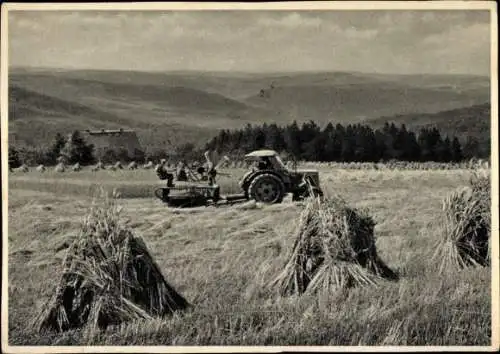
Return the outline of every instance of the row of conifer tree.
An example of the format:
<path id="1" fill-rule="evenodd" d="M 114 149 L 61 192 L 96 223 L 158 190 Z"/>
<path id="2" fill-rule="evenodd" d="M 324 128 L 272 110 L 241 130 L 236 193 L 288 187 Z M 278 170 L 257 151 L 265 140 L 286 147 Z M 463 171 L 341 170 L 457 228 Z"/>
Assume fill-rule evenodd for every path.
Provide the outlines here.
<path id="1" fill-rule="evenodd" d="M 223 130 L 206 145 L 206 149 L 214 149 L 221 153 L 239 155 L 245 152 L 264 148 L 268 148 L 291 155 L 300 160 L 329 162 L 333 161 L 352 162 L 373 162 L 393 160 L 414 161 L 456 162 L 477 156 L 477 142 L 472 138 L 467 139 L 464 146 L 456 136 L 443 136 L 437 128 L 422 128 L 416 133 L 407 129 L 405 125 L 397 126 L 393 123 L 387 123 L 380 129 L 374 129 L 370 126 L 358 124 L 353 125 L 329 124 L 322 130 L 313 120 L 299 126 L 296 122 L 284 127 L 280 127 L 275 124 L 265 124 L 258 126 L 249 125 L 243 129 L 235 130 Z"/>
<path id="2" fill-rule="evenodd" d="M 52 165 L 56 164 L 60 156 L 64 157 L 66 163 L 79 163 L 83 165 L 93 164 L 99 159 L 106 163 L 135 161 L 140 162 L 151 160 L 156 161 L 162 158 L 173 160 L 198 160 L 203 157 L 203 152 L 207 150 L 215 150 L 220 154 L 226 154 L 235 159 L 241 158 L 244 154 L 257 149 L 272 149 L 288 157 L 293 157 L 298 160 L 329 162 L 337 161 L 346 162 L 373 162 L 394 160 L 407 161 L 457 162 L 478 156 L 478 141 L 471 137 L 466 140 L 464 146 L 457 137 L 443 136 L 437 128 L 422 128 L 416 133 L 407 129 L 405 125 L 398 126 L 387 123 L 380 129 L 374 129 L 370 126 L 358 124 L 353 125 L 329 124 L 322 129 L 313 121 L 300 124 L 294 122 L 286 126 L 279 126 L 275 124 L 249 125 L 242 129 L 232 130 L 223 129 L 204 146 L 198 147 L 191 143 L 180 144 L 174 150 L 160 149 L 150 152 L 136 150 L 132 154 L 126 150 L 110 148 L 105 151 L 103 155 L 97 156 L 94 147 L 86 142 L 82 135 L 77 130 L 67 137 L 57 133 L 51 146 L 46 149 L 23 149 L 9 148 L 9 163 L 13 168 L 23 163 Z"/>

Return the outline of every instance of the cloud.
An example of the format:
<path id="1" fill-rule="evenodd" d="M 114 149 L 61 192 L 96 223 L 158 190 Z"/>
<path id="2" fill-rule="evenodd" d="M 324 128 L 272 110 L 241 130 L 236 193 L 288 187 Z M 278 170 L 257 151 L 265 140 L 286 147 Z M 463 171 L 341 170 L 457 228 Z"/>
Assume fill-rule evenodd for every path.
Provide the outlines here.
<path id="1" fill-rule="evenodd" d="M 323 21 L 319 18 L 315 17 L 305 17 L 296 12 L 292 12 L 283 16 L 279 18 L 275 18 L 267 16 L 262 17 L 258 18 L 258 24 L 263 25 L 261 26 L 275 27 L 290 28 L 294 29 L 299 28 L 319 28 L 322 24 Z"/>
<path id="2" fill-rule="evenodd" d="M 135 11 L 19 11 L 9 13 L 9 56 L 11 65 L 107 68 L 139 70 L 219 70 L 262 71 L 315 70 L 336 70 L 394 72 L 454 72 L 489 73 L 489 13 L 482 11 L 223 11 L 170 11 L 157 12 Z"/>
<path id="3" fill-rule="evenodd" d="M 464 73 L 474 73 L 477 67 L 481 67 L 484 73 L 489 73 L 490 63 L 490 25 L 477 23 L 467 27 L 457 26 L 450 29 L 442 33 L 436 33 L 427 37 L 422 41 L 423 47 L 434 54 L 434 56 L 441 59 L 437 65 L 442 66 L 446 65 L 447 69 Z"/>
<path id="4" fill-rule="evenodd" d="M 442 46 L 444 44 L 451 43 L 457 46 L 464 46 L 462 47 L 474 46 L 489 45 L 490 41 L 490 30 L 491 32 L 490 24 L 474 24 L 467 27 L 457 26 L 440 33 L 435 33 L 424 38 L 422 42 L 428 45 Z"/>

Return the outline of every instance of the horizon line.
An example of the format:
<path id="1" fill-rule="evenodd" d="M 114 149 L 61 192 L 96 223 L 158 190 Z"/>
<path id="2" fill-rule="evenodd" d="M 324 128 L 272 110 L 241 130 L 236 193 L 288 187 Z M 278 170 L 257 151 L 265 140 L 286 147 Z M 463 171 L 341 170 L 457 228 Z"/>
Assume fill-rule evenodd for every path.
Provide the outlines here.
<path id="1" fill-rule="evenodd" d="M 98 71 L 121 72 L 155 73 L 205 73 L 228 74 L 258 74 L 262 75 L 291 74 L 289 73 L 298 74 L 329 73 L 346 73 L 369 74 L 407 76 L 421 75 L 438 76 L 470 76 L 487 78 L 491 78 L 491 74 L 487 75 L 483 74 L 461 73 L 436 73 L 428 72 L 408 73 L 386 72 L 352 70 L 336 70 L 332 69 L 328 70 L 310 70 L 276 71 L 233 70 L 214 70 L 192 69 L 164 70 L 151 70 L 129 69 L 88 68 L 57 67 L 45 66 L 22 66 L 8 65 L 9 72 L 13 69 L 26 69 L 41 70 L 64 71 L 72 72 L 81 71 Z"/>

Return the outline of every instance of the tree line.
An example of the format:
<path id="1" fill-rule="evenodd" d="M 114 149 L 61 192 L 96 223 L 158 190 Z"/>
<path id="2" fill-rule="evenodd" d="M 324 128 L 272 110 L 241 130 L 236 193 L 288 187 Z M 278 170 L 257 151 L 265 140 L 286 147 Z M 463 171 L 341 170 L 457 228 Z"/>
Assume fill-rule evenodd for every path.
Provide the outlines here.
<path id="1" fill-rule="evenodd" d="M 136 148 L 133 152 L 123 148 L 111 146 L 98 153 L 93 144 L 88 143 L 79 131 L 75 131 L 68 136 L 57 133 L 54 138 L 52 143 L 47 147 L 21 147 L 9 146 L 9 167 L 14 168 L 19 167 L 23 164 L 30 165 L 38 165 L 53 166 L 60 162 L 67 164 L 73 164 L 78 163 L 83 166 L 94 164 L 99 161 L 105 164 L 112 164 L 118 161 L 126 163 L 133 161 L 139 162 L 156 161 L 166 158 L 177 162 L 182 159 L 192 160 L 198 159 L 204 152 L 191 143 L 184 143 L 169 149 L 162 148 L 147 152 Z"/>
<path id="2" fill-rule="evenodd" d="M 368 125 L 356 124 L 342 125 L 329 123 L 323 130 L 313 121 L 306 122 L 300 125 L 295 121 L 289 125 L 281 127 L 275 124 L 249 125 L 242 129 L 232 130 L 221 130 L 219 134 L 210 140 L 206 148 L 234 156 L 240 156 L 249 151 L 266 148 L 272 149 L 288 157 L 293 157 L 298 160 L 308 161 L 331 162 L 335 161 L 346 162 L 373 162 L 394 160 L 413 161 L 457 162 L 466 159 L 478 157 L 478 140 L 470 136 L 463 147 L 456 136 L 443 136 L 436 127 L 422 128 L 416 133 L 408 130 L 404 124 L 397 126 L 393 123 L 386 123 L 381 129 L 374 129 Z"/>
<path id="3" fill-rule="evenodd" d="M 343 125 L 330 123 L 322 130 L 313 120 L 299 125 L 296 121 L 286 126 L 279 126 L 275 124 L 249 125 L 242 129 L 230 130 L 224 129 L 201 148 L 189 142 L 174 147 L 162 148 L 148 152 L 137 150 L 131 153 L 126 150 L 110 146 L 102 155 L 97 156 L 93 145 L 87 143 L 82 135 L 77 130 L 68 136 L 58 133 L 49 147 L 36 149 L 9 147 L 9 165 L 14 168 L 24 163 L 30 165 L 40 164 L 55 165 L 62 157 L 65 163 L 72 164 L 77 162 L 83 165 L 93 164 L 98 160 L 107 163 L 137 161 L 135 162 L 156 161 L 166 158 L 173 162 L 199 160 L 205 150 L 215 150 L 220 154 L 225 154 L 234 159 L 241 159 L 247 152 L 259 149 L 274 149 L 285 157 L 306 161 L 333 162 L 373 162 L 394 160 L 405 161 L 414 161 L 457 162 L 478 156 L 479 143 L 475 138 L 469 137 L 463 146 L 457 137 L 443 136 L 437 128 L 422 128 L 416 133 L 408 130 L 404 124 L 397 126 L 393 123 L 386 123 L 381 129 L 374 129 L 367 125 L 355 124 Z"/>
<path id="4" fill-rule="evenodd" d="M 40 147 L 38 148 L 32 148 L 9 146 L 9 166 L 14 169 L 22 164 L 32 165 L 43 164 L 48 166 L 63 162 L 66 164 L 74 164 L 78 162 L 83 165 L 88 165 L 95 162 L 94 149 L 93 145 L 87 143 L 79 131 L 75 131 L 67 136 L 57 133 L 52 144 L 47 148 Z"/>

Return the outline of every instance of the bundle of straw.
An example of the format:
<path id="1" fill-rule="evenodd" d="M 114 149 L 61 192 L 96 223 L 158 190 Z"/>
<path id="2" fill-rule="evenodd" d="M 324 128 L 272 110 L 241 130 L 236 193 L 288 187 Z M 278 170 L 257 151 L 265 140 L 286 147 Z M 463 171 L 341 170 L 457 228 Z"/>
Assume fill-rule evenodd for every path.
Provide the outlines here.
<path id="1" fill-rule="evenodd" d="M 376 252 L 374 233 L 373 232 L 375 224 L 371 217 L 355 209 L 350 208 L 341 198 L 336 197 L 322 201 L 318 198 L 309 200 L 301 215 L 296 233 L 295 241 L 290 257 L 283 270 L 269 285 L 273 287 L 277 287 L 282 295 L 299 294 L 307 292 L 328 291 L 360 285 L 375 284 L 379 278 L 397 279 L 397 275 L 381 261 Z"/>
<path id="2" fill-rule="evenodd" d="M 116 194 L 111 198 L 105 197 L 104 206 L 92 207 L 82 225 L 81 232 L 69 248 L 64 263 L 64 270 L 56 292 L 35 319 L 34 324 L 39 331 L 48 330 L 62 331 L 89 326 L 93 330 L 135 319 L 150 319 L 154 316 L 163 316 L 188 307 L 189 303 L 166 282 L 158 266 L 150 255 L 144 242 L 119 222 L 119 214 L 122 209 L 115 204 Z"/>
<path id="3" fill-rule="evenodd" d="M 439 261 L 439 272 L 441 273 L 447 270 L 456 270 L 471 266 L 487 266 L 490 261 L 490 247 L 489 240 L 491 235 L 489 192 L 485 192 L 489 189 L 488 183 L 483 181 L 472 185 L 472 187 L 453 192 L 444 199 L 442 208 L 444 216 L 442 223 L 443 237 L 437 244 L 432 258 Z"/>
<path id="4" fill-rule="evenodd" d="M 473 193 L 476 197 L 479 202 L 482 216 L 488 226 L 491 227 L 491 183 L 489 174 L 485 171 L 481 172 L 476 170 L 472 175 L 470 181 L 470 185 Z"/>

